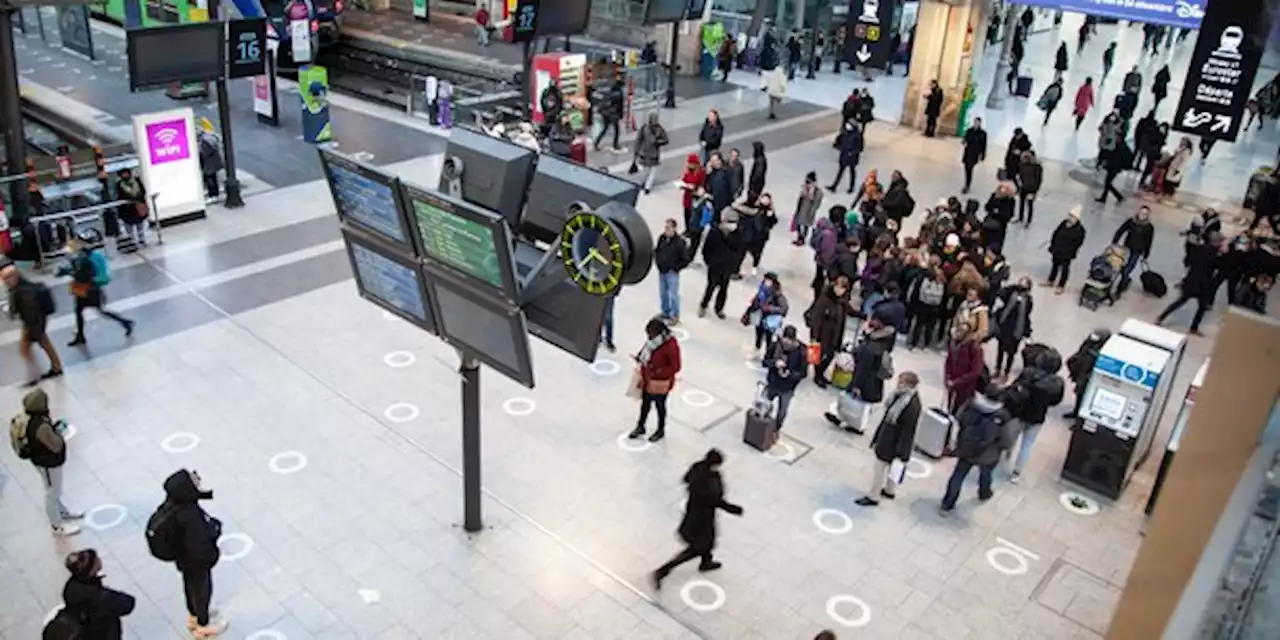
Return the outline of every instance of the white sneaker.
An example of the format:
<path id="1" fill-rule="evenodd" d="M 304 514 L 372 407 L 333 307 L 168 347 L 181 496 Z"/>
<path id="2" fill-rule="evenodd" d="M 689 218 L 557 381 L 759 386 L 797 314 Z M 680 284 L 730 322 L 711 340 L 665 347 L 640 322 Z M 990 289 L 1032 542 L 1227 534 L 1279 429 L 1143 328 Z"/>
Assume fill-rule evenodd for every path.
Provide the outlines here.
<path id="1" fill-rule="evenodd" d="M 751 277 L 758 277 L 759 273 L 758 268 L 754 267 L 751 270 Z"/>
<path id="2" fill-rule="evenodd" d="M 81 529 L 79 526 L 71 524 L 64 524 L 52 527 L 52 531 L 55 536 L 68 537 L 80 533 Z"/>
<path id="3" fill-rule="evenodd" d="M 1010 479 L 1011 484 L 1020 484 L 1021 480 L 1020 472 L 1012 472 Z"/>
<path id="4" fill-rule="evenodd" d="M 214 620 L 207 625 L 202 627 L 198 627 L 192 630 L 192 636 L 196 638 L 209 638 L 217 636 L 223 633 L 227 630 L 229 623 L 225 620 Z"/>

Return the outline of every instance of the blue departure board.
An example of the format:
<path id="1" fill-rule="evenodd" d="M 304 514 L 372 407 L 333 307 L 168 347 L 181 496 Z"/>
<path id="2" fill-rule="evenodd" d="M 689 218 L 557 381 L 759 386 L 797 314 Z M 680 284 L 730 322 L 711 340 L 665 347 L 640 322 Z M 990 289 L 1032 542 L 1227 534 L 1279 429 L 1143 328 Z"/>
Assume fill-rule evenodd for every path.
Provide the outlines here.
<path id="1" fill-rule="evenodd" d="M 396 181 L 393 177 L 327 150 L 321 150 L 322 161 L 338 215 L 344 220 L 353 222 L 361 227 L 403 247 L 413 247 L 398 203 Z"/>
<path id="2" fill-rule="evenodd" d="M 421 271 L 415 264 L 378 249 L 372 244 L 353 240 L 352 234 L 346 234 L 353 271 L 361 294 L 382 306 L 398 312 L 407 319 L 434 333 L 436 329 L 433 315 L 427 302 Z"/>

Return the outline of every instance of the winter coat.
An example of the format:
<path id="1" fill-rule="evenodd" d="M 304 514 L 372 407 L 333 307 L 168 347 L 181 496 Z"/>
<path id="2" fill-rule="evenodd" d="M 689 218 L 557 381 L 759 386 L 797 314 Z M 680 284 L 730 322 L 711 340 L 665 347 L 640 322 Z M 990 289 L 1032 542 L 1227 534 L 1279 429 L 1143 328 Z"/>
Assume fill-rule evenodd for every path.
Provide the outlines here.
<path id="1" fill-rule="evenodd" d="M 959 428 L 957 442 L 966 442 L 970 440 L 969 430 L 982 429 L 981 435 L 974 438 L 980 444 L 975 451 L 957 450 L 957 457 L 972 464 L 983 466 L 997 464 L 1002 451 L 1008 448 L 1009 444 L 1004 435 L 1004 426 L 1011 420 L 1011 416 L 1000 401 L 983 395 L 977 395 L 961 409 L 957 413 L 956 418 Z"/>
<path id="2" fill-rule="evenodd" d="M 1161 68 L 1157 73 L 1153 79 L 1152 92 L 1157 99 L 1162 99 L 1167 96 L 1167 87 L 1171 80 L 1171 75 L 1167 66 Z"/>
<path id="3" fill-rule="evenodd" d="M 884 325 L 893 328 L 900 333 L 906 333 L 907 304 L 900 298 L 896 296 L 887 296 L 875 303 L 871 310 L 873 316 L 879 318 Z M 884 281 L 897 278 L 884 277 Z"/>
<path id="4" fill-rule="evenodd" d="M 1056 53 L 1055 70 L 1061 72 L 1068 70 L 1068 53 L 1065 44 L 1061 44 Z"/>
<path id="5" fill-rule="evenodd" d="M 87 640 L 120 640 L 123 636 L 121 618 L 130 614 L 134 609 L 136 602 L 133 596 L 103 586 L 101 577 L 95 576 L 81 581 L 72 576 L 64 585 L 63 596 L 64 608 L 70 613 L 78 615 L 82 621 L 81 636 Z"/>
<path id="6" fill-rule="evenodd" d="M 1037 161 L 1033 161 L 1028 162 L 1023 160 L 1019 165 L 1019 181 L 1022 193 L 1027 194 L 1036 194 L 1041 188 L 1043 181 L 1043 166 Z"/>
<path id="7" fill-rule="evenodd" d="M 704 122 L 698 138 L 706 151 L 710 152 L 718 150 L 721 148 L 724 132 L 723 123 L 717 120 L 714 124 L 709 119 Z"/>
<path id="8" fill-rule="evenodd" d="M 673 381 L 682 368 L 682 362 L 681 351 L 677 340 L 671 335 L 666 340 L 650 354 L 649 361 L 639 367 L 642 384 L 646 385 L 653 381 Z"/>
<path id="9" fill-rule="evenodd" d="M 753 160 L 747 185 L 748 201 L 754 204 L 755 201 L 765 190 L 768 167 L 768 162 L 763 143 L 757 141 L 753 143 Z"/>
<path id="10" fill-rule="evenodd" d="M 824 270 L 829 270 L 834 265 L 837 249 L 839 244 L 837 230 L 827 218 L 818 218 L 814 233 L 818 234 L 817 246 L 815 250 L 815 263 Z"/>
<path id="11" fill-rule="evenodd" d="M 680 271 L 688 264 L 688 243 L 683 236 L 678 233 L 670 236 L 664 234 L 659 236 L 654 249 L 654 265 L 660 273 L 671 273 Z"/>
<path id="12" fill-rule="evenodd" d="M 742 247 L 740 237 L 737 232 L 727 233 L 717 225 L 709 230 L 703 244 L 702 253 L 704 261 L 709 270 L 716 269 L 732 269 L 737 266 L 738 254 Z"/>
<path id="13" fill-rule="evenodd" d="M 885 326 L 871 332 L 855 350 L 853 378 L 851 388 L 862 401 L 869 403 L 879 403 L 884 397 L 885 380 L 880 377 L 883 359 L 892 348 L 897 331 L 891 326 Z"/>
<path id="14" fill-rule="evenodd" d="M 1123 85 L 1123 92 L 1130 94 L 1137 94 L 1140 92 L 1143 79 L 1141 74 L 1136 71 L 1131 71 L 1124 76 Z"/>
<path id="15" fill-rule="evenodd" d="M 1085 116 L 1094 104 L 1095 100 L 1094 90 L 1092 84 L 1083 84 L 1077 91 L 1074 102 L 1073 114 L 1079 117 Z"/>
<path id="16" fill-rule="evenodd" d="M 1013 286 L 1002 288 L 997 297 L 1003 305 L 994 313 L 998 339 L 1005 344 L 1015 344 L 1030 336 L 1032 332 L 1032 321 L 1033 299 L 1029 292 L 1025 292 Z"/>
<path id="17" fill-rule="evenodd" d="M 1058 375 L 1046 372 L 1033 366 L 1024 368 L 1009 388 L 1023 390 L 1025 397 L 1020 406 L 1013 408 L 1013 416 L 1027 425 L 1036 425 L 1045 423 L 1048 411 L 1062 402 L 1065 395 L 1065 381 Z"/>
<path id="18" fill-rule="evenodd" d="M 710 194 L 715 220 L 719 220 L 720 212 L 731 206 L 736 196 L 736 187 L 732 170 L 725 167 L 712 171 L 707 175 L 705 183 L 706 191 Z"/>
<path id="19" fill-rule="evenodd" d="M 974 301 L 964 300 L 958 306 L 955 316 L 955 323 L 965 322 L 969 325 L 976 340 L 984 340 L 990 333 L 990 311 L 988 306 L 981 300 Z"/>
<path id="20" fill-rule="evenodd" d="M 838 243 L 835 256 L 829 277 L 833 278 L 839 275 L 843 275 L 847 277 L 850 282 L 856 282 L 860 276 L 860 271 L 858 263 L 858 257 L 845 243 Z"/>
<path id="21" fill-rule="evenodd" d="M 616 82 L 607 89 L 600 110 L 600 114 L 603 119 L 610 122 L 614 122 L 619 120 L 624 116 L 626 98 L 624 85 L 620 82 Z"/>
<path id="22" fill-rule="evenodd" d="M 167 497 L 162 507 L 174 510 L 171 517 L 176 519 L 175 525 L 180 541 L 177 550 L 176 566 L 181 571 L 208 571 L 216 565 L 221 555 L 216 542 L 221 535 L 222 526 L 220 521 L 210 516 L 198 505 L 198 500 L 212 499 L 212 492 L 202 491 L 195 485 L 188 471 L 179 470 L 167 478 L 163 485 Z"/>
<path id="23" fill-rule="evenodd" d="M 823 197 L 823 190 L 816 184 L 806 186 L 801 190 L 793 220 L 794 226 L 812 227 L 821 208 Z"/>
<path id="24" fill-rule="evenodd" d="M 635 142 L 635 153 L 636 163 L 645 167 L 656 167 L 660 162 L 661 148 L 669 143 L 666 130 L 661 124 L 653 125 L 647 123 L 640 129 Z"/>
<path id="25" fill-rule="evenodd" d="M 1063 89 L 1061 83 L 1053 83 L 1047 87 L 1037 102 L 1037 106 L 1042 110 L 1048 112 L 1052 112 L 1060 102 L 1063 96 Z"/>
<path id="26" fill-rule="evenodd" d="M 961 406 L 974 397 L 985 366 L 981 345 L 971 338 L 957 344 L 953 340 L 947 349 L 944 367 L 944 379 L 950 382 L 949 391 L 955 399 L 955 406 Z"/>
<path id="27" fill-rule="evenodd" d="M 1135 252 L 1144 259 L 1150 256 L 1154 235 L 1154 227 L 1149 220 L 1142 223 L 1137 222 L 1135 218 L 1129 217 L 1117 230 L 1112 239 L 1112 244 L 1121 244 L 1132 252 Z"/>
<path id="28" fill-rule="evenodd" d="M 863 137 L 861 129 L 851 123 L 846 125 L 841 134 L 839 142 L 839 161 L 842 166 L 855 166 L 858 164 L 864 145 Z"/>
<path id="29" fill-rule="evenodd" d="M 1170 160 L 1165 175 L 1165 181 L 1180 185 L 1185 175 L 1186 169 L 1192 158 L 1193 152 L 1190 148 L 1179 147 Z"/>
<path id="30" fill-rule="evenodd" d="M 828 286 L 817 298 L 812 307 L 805 313 L 805 319 L 810 329 L 811 341 L 820 343 L 823 352 L 831 352 L 840 347 L 844 338 L 846 318 L 850 313 L 849 300 L 847 296 L 837 297 L 833 288 Z"/>
<path id="31" fill-rule="evenodd" d="M 736 198 L 741 195 L 746 184 L 745 179 L 745 165 L 740 161 L 736 163 L 727 162 L 725 166 L 731 177 L 733 189 L 733 197 Z"/>
<path id="32" fill-rule="evenodd" d="M 1121 140 L 1122 134 L 1122 126 L 1119 120 L 1108 117 L 1099 125 L 1099 149 L 1110 152 L 1117 147 Z"/>
<path id="33" fill-rule="evenodd" d="M 688 488 L 688 497 L 683 518 L 678 529 L 679 536 L 694 550 L 703 553 L 709 553 L 715 546 L 717 537 L 716 524 L 716 510 L 724 510 L 739 516 L 743 512 L 741 507 L 725 501 L 723 481 L 719 472 L 714 469 L 705 461 L 700 461 L 693 464 L 683 478 Z"/>
<path id="34" fill-rule="evenodd" d="M 899 222 L 911 214 L 915 203 L 909 192 L 909 183 L 905 178 L 892 181 L 888 190 L 882 200 L 882 204 L 885 213 L 888 218 Z"/>
<path id="35" fill-rule="evenodd" d="M 800 382 L 806 377 L 808 367 L 806 346 L 798 342 L 789 348 L 784 345 L 784 340 L 778 340 L 764 361 L 768 367 L 766 382 L 768 389 L 780 392 L 790 392 L 795 390 Z M 785 361 L 785 374 L 774 365 L 779 360 Z"/>
<path id="36" fill-rule="evenodd" d="M 682 189 L 682 203 L 685 209 L 691 208 L 694 204 L 696 187 L 706 187 L 707 175 L 705 169 L 700 165 L 691 168 L 687 166 L 681 176 L 681 182 L 695 188 Z M 691 160 L 695 162 L 701 162 L 696 154 L 689 154 L 692 156 Z M 718 211 L 716 208 L 712 211 Z"/>
<path id="37" fill-rule="evenodd" d="M 42 301 L 45 297 L 51 294 L 43 283 L 30 280 L 20 275 L 18 283 L 13 287 L 9 289 L 9 315 L 11 319 L 18 319 L 26 330 L 33 336 L 44 333 L 48 317 Z"/>
<path id="38" fill-rule="evenodd" d="M 962 161 L 963 164 L 969 166 L 976 165 L 984 160 L 987 152 L 987 134 L 984 129 L 977 127 L 970 127 L 966 132 L 964 138 Z"/>
<path id="39" fill-rule="evenodd" d="M 931 117 L 937 117 L 940 115 L 944 97 L 942 90 L 934 86 L 929 93 L 926 99 L 925 115 Z"/>
<path id="40" fill-rule="evenodd" d="M 223 159 L 219 148 L 220 144 L 216 136 L 202 131 L 197 138 L 199 161 L 202 175 L 208 176 L 215 174 L 223 168 Z"/>
<path id="41" fill-rule="evenodd" d="M 1212 301 L 1218 285 L 1217 276 L 1222 258 L 1214 247 L 1202 245 L 1190 248 L 1186 258 L 1187 270 L 1181 282 L 1181 288 L 1184 295 L 1205 299 Z"/>
<path id="42" fill-rule="evenodd" d="M 1084 243 L 1086 232 L 1082 223 L 1078 222 L 1073 225 L 1068 225 L 1066 221 L 1062 221 L 1057 227 L 1052 234 L 1049 246 L 1049 253 L 1055 258 L 1069 260 L 1076 258 L 1079 250 Z"/>
<path id="43" fill-rule="evenodd" d="M 887 414 L 881 421 L 874 434 L 871 443 L 872 448 L 878 460 L 885 462 L 890 462 L 895 459 L 905 461 L 909 460 L 914 447 L 914 439 L 917 427 L 922 411 L 922 403 L 917 392 L 909 391 L 912 396 L 896 421 L 889 423 Z M 885 402 L 886 408 L 891 406 L 901 392 L 895 390 Z"/>

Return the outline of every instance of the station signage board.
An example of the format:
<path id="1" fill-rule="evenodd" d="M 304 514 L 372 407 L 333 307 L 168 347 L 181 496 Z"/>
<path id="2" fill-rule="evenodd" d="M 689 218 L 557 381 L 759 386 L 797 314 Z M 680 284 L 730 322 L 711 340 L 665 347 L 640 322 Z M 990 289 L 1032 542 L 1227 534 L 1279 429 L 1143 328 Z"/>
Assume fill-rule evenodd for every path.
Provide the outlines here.
<path id="1" fill-rule="evenodd" d="M 1205 16 L 1211 0 L 1019 0 L 1020 4 L 1140 23 L 1194 29 L 1199 28 L 1201 21 Z M 1213 0 L 1218 4 L 1222 4 L 1227 0 Z"/>
<path id="2" fill-rule="evenodd" d="M 893 11 L 895 4 L 894 0 L 850 0 L 846 21 L 845 60 L 851 64 L 875 68 L 883 68 L 891 55 L 891 35 Z"/>
<path id="3" fill-rule="evenodd" d="M 134 143 L 137 154 L 141 182 L 155 197 L 153 214 L 162 224 L 170 218 L 187 219 L 196 214 L 202 214 L 205 206 L 203 183 L 200 167 L 193 111 L 190 107 L 132 116 Z"/>
<path id="4" fill-rule="evenodd" d="M 1201 26 L 1172 125 L 1177 131 L 1218 140 L 1235 141 L 1271 26 L 1266 0 L 1236 0 L 1232 2 L 1217 1 L 1210 5 Z"/>
<path id="5" fill-rule="evenodd" d="M 540 6 L 540 0 L 516 0 L 514 9 L 511 13 L 512 19 L 512 42 L 531 42 L 539 35 L 538 28 Z"/>
<path id="6" fill-rule="evenodd" d="M 95 59 L 88 7 L 84 5 L 59 6 L 58 13 L 59 31 L 62 47 L 85 56 L 92 60 Z"/>
<path id="7" fill-rule="evenodd" d="M 227 78 L 243 78 L 263 75 L 266 70 L 266 56 L 270 53 L 267 45 L 266 22 L 264 18 L 230 20 L 227 24 Z"/>

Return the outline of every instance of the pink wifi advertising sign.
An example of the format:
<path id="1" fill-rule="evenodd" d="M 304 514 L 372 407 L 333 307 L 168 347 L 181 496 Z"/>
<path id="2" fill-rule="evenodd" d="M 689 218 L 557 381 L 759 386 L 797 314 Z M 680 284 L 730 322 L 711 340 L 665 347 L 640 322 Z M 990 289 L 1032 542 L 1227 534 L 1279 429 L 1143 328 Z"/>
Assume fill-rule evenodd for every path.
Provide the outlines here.
<path id="1" fill-rule="evenodd" d="M 146 125 L 145 129 L 151 166 L 156 166 L 167 163 L 186 159 L 190 157 L 190 151 L 188 140 L 187 120 L 181 118 Z"/>

